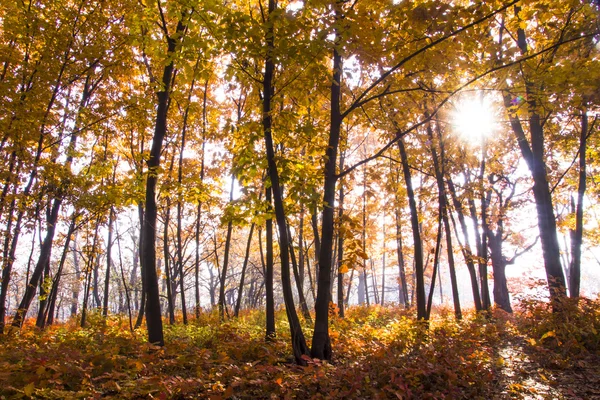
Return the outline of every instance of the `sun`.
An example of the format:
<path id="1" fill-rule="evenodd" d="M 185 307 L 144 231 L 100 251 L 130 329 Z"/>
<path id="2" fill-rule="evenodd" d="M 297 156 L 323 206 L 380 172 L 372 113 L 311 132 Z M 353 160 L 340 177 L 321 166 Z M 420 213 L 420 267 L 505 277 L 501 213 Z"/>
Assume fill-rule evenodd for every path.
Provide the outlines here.
<path id="1" fill-rule="evenodd" d="M 459 101 L 455 103 L 454 109 L 451 113 L 451 123 L 454 131 L 461 136 L 468 142 L 478 145 L 482 139 L 490 136 L 495 131 L 496 127 L 495 110 L 491 100 L 488 96 L 484 96 L 479 93 L 469 96 L 462 96 Z"/>

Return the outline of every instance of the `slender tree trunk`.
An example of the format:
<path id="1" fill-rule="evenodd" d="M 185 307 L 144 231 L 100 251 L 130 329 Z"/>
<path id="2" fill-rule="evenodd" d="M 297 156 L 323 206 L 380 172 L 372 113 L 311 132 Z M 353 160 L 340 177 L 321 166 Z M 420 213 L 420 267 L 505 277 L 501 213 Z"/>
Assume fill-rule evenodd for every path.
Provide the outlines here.
<path id="1" fill-rule="evenodd" d="M 482 306 L 484 310 L 489 310 L 491 307 L 488 278 L 488 253 L 487 236 L 485 232 L 487 228 L 487 209 L 486 192 L 484 186 L 484 178 L 486 167 L 486 159 L 487 155 L 486 140 L 483 136 L 481 146 L 481 156 L 480 169 L 478 178 L 481 208 L 482 228 L 483 233 L 479 234 L 476 208 L 474 199 L 470 197 L 469 201 L 471 212 L 471 217 L 475 234 L 477 250 L 481 291 L 481 296 Z"/>
<path id="2" fill-rule="evenodd" d="M 435 286 L 435 280 L 437 275 L 442 276 L 439 273 L 439 261 L 441 250 L 442 228 L 442 224 L 441 211 L 438 215 L 438 224 L 434 254 L 433 268 L 431 281 L 428 298 L 427 307 L 427 320 L 429 320 L 431 313 L 434 292 Z M 440 284 L 440 291 L 441 289 L 441 282 Z"/>
<path id="3" fill-rule="evenodd" d="M 73 239 L 71 251 L 73 256 L 73 263 L 75 274 L 75 282 L 73 286 L 70 312 L 71 318 L 77 315 L 78 302 L 80 290 L 81 271 L 80 267 L 78 250 L 77 249 L 77 234 L 76 231 Z"/>
<path id="4" fill-rule="evenodd" d="M 579 297 L 580 293 L 581 259 L 581 250 L 583 235 L 583 201 L 586 189 L 586 156 L 588 129 L 588 124 L 587 107 L 582 107 L 579 153 L 579 167 L 578 186 L 577 199 L 575 211 L 575 229 L 570 231 L 571 239 L 571 259 L 569 281 L 570 293 L 570 297 L 575 298 Z"/>
<path id="5" fill-rule="evenodd" d="M 276 220 L 278 225 L 282 283 L 283 293 L 292 341 L 292 347 L 296 363 L 304 365 L 306 361 L 301 357 L 308 354 L 308 349 L 302 329 L 295 309 L 289 269 L 289 241 L 283 204 L 283 198 L 279 181 L 279 175 L 276 164 L 272 132 L 271 100 L 273 93 L 272 79 L 275 67 L 273 58 L 274 46 L 274 34 L 273 21 L 276 4 L 275 0 L 269 0 L 268 26 L 266 34 L 267 51 L 263 84 L 263 110 L 262 119 L 269 174 L 274 202 Z"/>
<path id="6" fill-rule="evenodd" d="M 158 101 L 155 128 L 149 158 L 147 162 L 149 172 L 147 176 L 145 206 L 142 263 L 144 269 L 147 299 L 146 310 L 146 322 L 149 342 L 160 346 L 164 346 L 164 341 L 161 310 L 158 279 L 156 268 L 156 229 L 157 219 L 156 188 L 163 142 L 167 132 L 167 119 L 169 100 L 174 67 L 172 56 L 175 52 L 177 44 L 184 32 L 185 28 L 183 21 L 188 11 L 184 11 L 178 23 L 175 34 L 171 37 L 167 35 L 168 48 L 167 52 L 169 63 L 164 66 L 161 84 L 161 89 L 157 94 Z"/>
<path id="7" fill-rule="evenodd" d="M 111 206 L 109 213 L 108 222 L 108 236 L 106 257 L 107 259 L 107 268 L 106 272 L 104 289 L 103 316 L 107 317 L 108 313 L 109 293 L 110 278 L 112 262 L 112 248 L 114 224 L 115 214 L 114 207 Z"/>
<path id="8" fill-rule="evenodd" d="M 266 337 L 268 341 L 274 339 L 276 334 L 275 325 L 274 294 L 273 286 L 274 276 L 273 236 L 273 222 L 272 218 L 266 219 L 266 256 L 265 279 L 266 301 Z M 270 186 L 266 190 L 266 199 L 269 209 L 271 208 L 272 200 L 272 192 Z"/>
<path id="9" fill-rule="evenodd" d="M 385 219 L 385 215 L 384 213 L 383 230 L 383 241 L 382 268 L 382 280 L 381 299 L 380 297 L 382 307 L 384 304 L 385 306 L 385 279 L 386 257 L 386 240 Z"/>
<path id="10" fill-rule="evenodd" d="M 339 183 L 338 196 L 338 244 L 337 242 L 338 250 L 338 275 L 337 298 L 339 318 L 344 318 L 345 309 L 344 302 L 344 274 L 348 271 L 346 266 L 346 271 L 342 270 L 343 266 L 345 229 L 343 224 L 345 192 L 344 191 L 344 180 L 340 179 Z M 341 151 L 340 158 L 340 170 L 343 170 L 344 164 L 345 153 Z"/>
<path id="11" fill-rule="evenodd" d="M 227 274 L 229 260 L 229 256 L 231 243 L 231 239 L 233 226 L 231 220 L 228 220 L 227 231 L 224 254 L 223 265 L 221 272 L 218 306 L 219 308 L 219 316 L 221 321 L 225 320 L 224 319 L 225 313 L 225 289 Z M 233 201 L 233 194 L 235 178 L 232 174 L 231 179 L 230 197 L 229 199 L 230 205 Z"/>
<path id="12" fill-rule="evenodd" d="M 240 282 L 238 289 L 238 297 L 236 303 L 234 313 L 234 317 L 238 318 L 240 309 L 246 271 L 248 264 L 250 256 L 251 243 L 254 229 L 256 224 L 252 223 L 248 237 L 244 261 L 243 263 L 241 275 Z"/>
<path id="13" fill-rule="evenodd" d="M 414 248 L 414 271 L 416 283 L 413 287 L 416 293 L 417 303 L 417 320 L 427 319 L 425 295 L 424 278 L 423 253 L 419 222 L 414 192 L 412 184 L 412 180 L 406 151 L 402 138 L 398 142 L 403 170 L 404 179 L 407 188 L 407 192 L 411 217 L 411 224 L 413 236 Z"/>
<path id="14" fill-rule="evenodd" d="M 82 308 L 80 325 L 83 329 L 85 326 L 87 320 L 88 304 L 91 286 L 92 284 L 92 275 L 94 270 L 97 270 L 98 266 L 98 258 L 96 253 L 100 223 L 100 216 L 96 222 L 93 240 L 91 250 L 88 257 L 87 263 L 85 268 L 86 272 L 86 283 Z"/>
<path id="15" fill-rule="evenodd" d="M 296 285 L 301 311 L 304 318 L 307 322 L 312 323 L 312 320 L 308 306 L 304 295 L 303 288 L 300 282 L 300 277 L 298 265 L 296 260 L 295 253 L 293 247 L 293 239 L 291 234 L 291 230 L 288 223 L 287 228 L 289 240 L 289 248 L 290 256 L 292 263 L 292 268 Z"/>
<path id="16" fill-rule="evenodd" d="M 165 213 L 163 229 L 163 253 L 165 277 L 166 292 L 169 321 L 171 325 L 175 323 L 175 297 L 173 293 L 174 286 L 173 281 L 175 279 L 172 275 L 169 246 L 169 234 L 168 230 L 170 223 L 170 215 L 171 201 L 168 195 L 165 200 L 166 203 L 165 208 Z M 160 270 L 160 265 L 158 269 Z"/>
<path id="17" fill-rule="evenodd" d="M 440 160 L 444 160 L 442 140 L 440 142 L 441 155 L 439 159 L 433 143 L 433 134 L 430 123 L 427 126 L 427 133 L 431 143 L 430 148 L 432 156 L 438 189 L 438 194 L 439 208 L 444 228 L 450 274 L 454 308 L 455 312 L 455 316 L 457 320 L 462 319 L 462 314 L 459 297 L 452 242 L 450 225 L 449 221 L 447 201 L 444 180 L 443 182 L 444 170 L 443 165 L 440 165 Z M 475 292 L 478 294 L 478 288 Z M 475 277 L 475 283 L 477 282 Z"/>
<path id="18" fill-rule="evenodd" d="M 54 323 L 56 304 L 56 300 L 58 296 L 60 281 L 63 274 L 64 265 L 65 265 L 72 237 L 75 230 L 75 224 L 77 212 L 75 212 L 73 217 L 66 236 L 62 254 L 59 264 L 53 283 L 50 294 L 50 299 L 47 311 L 45 312 L 46 320 L 44 326 L 41 326 L 42 330 L 46 326 L 52 325 Z"/>
<path id="19" fill-rule="evenodd" d="M 48 222 L 47 232 L 41 247 L 38 261 L 30 278 L 23 297 L 14 316 L 12 324 L 14 327 L 21 328 L 26 314 L 34 298 L 37 286 L 45 268 L 49 263 L 53 240 L 60 207 L 61 203 L 61 199 L 56 199 L 53 203 Z"/>
<path id="20" fill-rule="evenodd" d="M 404 306 L 407 310 L 409 307 L 409 302 L 408 291 L 405 268 L 405 263 L 403 253 L 402 235 L 401 216 L 401 211 L 399 206 L 397 202 L 395 209 L 396 233 L 397 254 L 398 262 L 399 277 L 398 294 L 398 298 L 399 304 L 404 304 Z"/>
<path id="21" fill-rule="evenodd" d="M 132 332 L 134 331 L 132 317 L 131 300 L 130 291 L 127 286 L 124 272 L 122 256 L 122 251 L 120 235 L 118 231 L 118 226 L 117 224 L 116 232 L 116 236 L 117 244 L 119 255 L 119 263 L 121 275 L 122 283 L 124 288 L 126 299 L 127 305 L 127 309 L 130 331 Z"/>
<path id="22" fill-rule="evenodd" d="M 141 293 L 138 311 L 138 313 L 134 327 L 136 330 L 140 327 L 143 321 L 144 316 L 146 312 L 146 275 L 143 262 L 142 263 L 144 240 L 143 238 L 144 234 L 144 218 L 145 212 L 144 208 L 142 204 L 138 204 L 138 212 L 140 224 L 140 233 L 138 249 L 137 251 L 139 256 L 142 288 Z M 134 254 L 134 267 L 136 257 Z"/>
<path id="23" fill-rule="evenodd" d="M 316 302 L 316 296 L 314 282 L 313 278 L 313 274 L 311 270 L 310 261 L 310 257 L 308 257 L 308 248 L 306 245 L 306 241 L 305 244 L 306 249 L 307 247 L 306 259 L 305 257 L 307 269 L 307 273 L 309 280 L 310 291 L 312 295 L 313 300 L 313 304 L 315 300 Z M 316 270 L 316 265 L 315 268 Z"/>
<path id="24" fill-rule="evenodd" d="M 477 274 L 475 269 L 474 256 L 471 248 L 468 230 L 461 202 L 458 198 L 454 184 L 450 177 L 447 181 L 448 188 L 454 205 L 454 208 L 458 216 L 459 222 L 463 235 L 464 244 L 461 243 L 461 250 L 471 278 L 471 285 L 475 307 L 477 312 L 483 310 L 480 294 L 479 286 L 477 278 Z M 458 231 L 455 223 L 455 231 L 458 239 Z M 455 222 L 453 217 L 451 221 Z"/>

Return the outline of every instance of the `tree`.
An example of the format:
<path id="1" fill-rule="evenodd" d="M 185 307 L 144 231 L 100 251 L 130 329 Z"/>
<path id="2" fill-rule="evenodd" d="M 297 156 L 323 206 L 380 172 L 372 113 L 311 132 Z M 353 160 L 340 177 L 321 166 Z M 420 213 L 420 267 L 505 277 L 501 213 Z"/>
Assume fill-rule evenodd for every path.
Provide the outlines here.
<path id="1" fill-rule="evenodd" d="M 158 179 L 158 169 L 160 165 L 161 153 L 164 139 L 167 134 L 167 118 L 170 92 L 173 78 L 174 63 L 173 56 L 184 33 L 189 17 L 189 10 L 180 11 L 175 31 L 170 36 L 168 23 L 164 18 L 162 7 L 159 2 L 158 6 L 161 17 L 161 27 L 167 42 L 166 64 L 163 69 L 159 89 L 156 94 L 157 102 L 156 121 L 149 158 L 147 162 L 148 172 L 146 183 L 145 210 L 143 222 L 143 242 L 142 267 L 145 278 L 147 302 L 146 307 L 146 321 L 149 342 L 160 346 L 164 345 L 160 304 L 158 280 L 156 269 L 156 226 L 157 220 L 156 187 Z"/>

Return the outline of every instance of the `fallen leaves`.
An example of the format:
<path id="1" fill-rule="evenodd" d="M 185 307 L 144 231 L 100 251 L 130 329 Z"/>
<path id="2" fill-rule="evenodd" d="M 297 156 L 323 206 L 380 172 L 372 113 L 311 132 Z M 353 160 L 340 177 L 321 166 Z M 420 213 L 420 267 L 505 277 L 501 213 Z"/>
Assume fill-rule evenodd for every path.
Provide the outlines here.
<path id="1" fill-rule="evenodd" d="M 572 310 L 568 320 L 576 325 L 567 326 L 547 309 L 527 308 L 515 317 L 487 318 L 472 315 L 460 323 L 455 322 L 451 313 L 437 310 L 435 318 L 427 324 L 415 321 L 410 312 L 397 308 L 350 308 L 345 319 L 333 318 L 330 326 L 335 359 L 330 364 L 304 355 L 307 367 L 300 367 L 289 362 L 290 347 L 284 312 L 278 315 L 278 338 L 269 342 L 264 341 L 264 317 L 258 311 L 246 312 L 239 318 L 221 324 L 210 313 L 187 325 L 166 326 L 166 347 L 146 345 L 144 332 L 131 333 L 120 318 L 98 319 L 83 330 L 71 324 L 54 326 L 43 332 L 28 328 L 19 335 L 6 336 L 0 345 L 0 397 L 13 398 L 210 398 L 214 399 L 295 398 L 497 398 L 500 392 L 507 397 L 525 398 L 547 395 L 569 398 L 571 392 L 582 398 L 592 398 L 599 392 L 598 372 L 598 360 L 590 327 L 579 327 L 577 323 L 591 324 L 593 329 L 600 329 L 593 317 L 592 306 L 588 304 L 581 316 Z M 586 342 L 573 344 L 574 336 Z M 558 369 L 552 366 L 561 360 L 564 364 Z M 533 314 L 538 325 L 531 325 Z M 577 337 L 573 332 L 586 332 Z"/>

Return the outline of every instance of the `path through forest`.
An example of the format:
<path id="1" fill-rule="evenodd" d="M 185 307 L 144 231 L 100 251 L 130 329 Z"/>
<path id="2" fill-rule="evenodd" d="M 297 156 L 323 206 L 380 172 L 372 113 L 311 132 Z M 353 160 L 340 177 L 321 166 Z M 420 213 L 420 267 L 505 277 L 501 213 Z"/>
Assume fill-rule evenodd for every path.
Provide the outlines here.
<path id="1" fill-rule="evenodd" d="M 543 354 L 544 348 L 536 347 L 534 351 L 523 336 L 510 336 L 503 339 L 496 363 L 500 378 L 499 386 L 505 389 L 497 397 L 503 399 L 523 399 L 528 400 L 553 399 L 577 400 L 600 399 L 600 358 L 596 356 L 588 356 L 578 361 L 570 361 L 553 357 L 549 354 Z"/>

